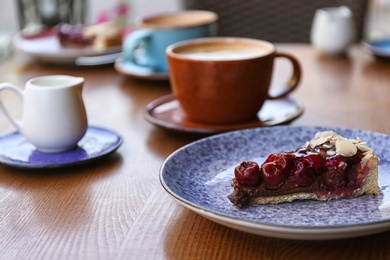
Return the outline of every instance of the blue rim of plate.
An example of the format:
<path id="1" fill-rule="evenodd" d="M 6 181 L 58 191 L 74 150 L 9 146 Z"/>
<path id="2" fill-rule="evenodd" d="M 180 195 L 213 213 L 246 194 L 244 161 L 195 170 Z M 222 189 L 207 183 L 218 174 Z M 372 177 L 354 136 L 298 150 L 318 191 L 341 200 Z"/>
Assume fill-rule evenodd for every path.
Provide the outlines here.
<path id="1" fill-rule="evenodd" d="M 390 58 L 390 39 L 383 39 L 381 40 L 368 41 L 361 43 L 363 44 L 363 48 L 370 53 L 380 58 Z"/>
<path id="2" fill-rule="evenodd" d="M 18 168 L 29 169 L 50 169 L 74 166 L 88 163 L 102 158 L 116 151 L 122 143 L 122 137 L 112 130 L 94 126 L 89 126 L 85 135 L 79 142 L 76 148 L 65 152 L 57 153 L 44 153 L 37 151 L 33 145 L 27 141 L 25 139 L 19 132 L 13 132 L 0 137 L 0 164 Z"/>
<path id="3" fill-rule="evenodd" d="M 217 223 L 245 232 L 279 238 L 310 240 L 335 239 L 361 236 L 385 231 L 390 229 L 390 160 L 390 153 L 387 149 L 390 145 L 390 136 L 379 133 L 355 129 L 314 126 L 275 126 L 235 131 L 216 135 L 198 140 L 179 149 L 170 155 L 163 163 L 160 170 L 160 182 L 164 189 L 179 203 L 193 211 Z M 244 160 L 254 160 L 262 162 L 269 153 L 294 150 L 312 138 L 317 131 L 332 130 L 346 137 L 353 138 L 359 137 L 374 149 L 375 154 L 381 159 L 379 165 L 379 181 L 380 194 L 376 196 L 363 196 L 352 199 L 341 199 L 324 202 L 307 200 L 273 205 L 252 205 L 243 209 L 235 208 L 226 197 L 232 190 L 230 183 L 234 175 L 233 171 L 234 167 Z"/>

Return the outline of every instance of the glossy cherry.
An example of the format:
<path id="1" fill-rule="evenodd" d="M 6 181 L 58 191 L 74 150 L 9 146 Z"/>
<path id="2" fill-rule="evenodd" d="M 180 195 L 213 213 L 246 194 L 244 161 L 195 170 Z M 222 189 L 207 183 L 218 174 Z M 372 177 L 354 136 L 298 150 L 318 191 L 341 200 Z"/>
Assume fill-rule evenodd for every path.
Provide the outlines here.
<path id="1" fill-rule="evenodd" d="M 345 172 L 348 166 L 347 162 L 348 158 L 338 155 L 330 157 L 329 157 L 326 162 L 327 171 L 325 175 L 325 182 L 328 188 L 334 189 L 336 188 L 345 187 L 347 184 L 347 180 L 345 177 Z"/>
<path id="2" fill-rule="evenodd" d="M 279 154 L 271 154 L 262 166 L 262 173 L 263 181 L 265 182 L 266 188 L 273 190 L 280 188 L 285 182 L 289 175 L 289 172 L 291 168 L 291 164 L 295 156 L 291 153 L 283 153 Z"/>
<path id="3" fill-rule="evenodd" d="M 292 177 L 294 181 L 297 186 L 306 187 L 312 185 L 316 179 L 319 174 L 325 169 L 326 161 L 320 154 L 316 153 L 312 153 L 296 159 L 294 163 Z"/>
<path id="4" fill-rule="evenodd" d="M 235 173 L 235 177 L 240 184 L 244 186 L 249 186 L 247 187 L 255 186 L 259 184 L 261 180 L 260 168 L 256 162 L 248 161 L 243 161 L 240 165 L 235 168 L 234 173 Z"/>
<path id="5" fill-rule="evenodd" d="M 265 163 L 272 162 L 274 162 L 280 165 L 284 168 L 289 165 L 290 165 L 293 160 L 295 157 L 296 156 L 292 153 L 273 153 L 275 154 L 270 154 L 266 160 Z"/>
<path id="6" fill-rule="evenodd" d="M 308 166 L 316 171 L 320 171 L 324 168 L 326 164 L 326 160 L 321 154 L 317 153 L 313 153 L 309 154 L 304 157 L 309 165 L 311 166 Z"/>

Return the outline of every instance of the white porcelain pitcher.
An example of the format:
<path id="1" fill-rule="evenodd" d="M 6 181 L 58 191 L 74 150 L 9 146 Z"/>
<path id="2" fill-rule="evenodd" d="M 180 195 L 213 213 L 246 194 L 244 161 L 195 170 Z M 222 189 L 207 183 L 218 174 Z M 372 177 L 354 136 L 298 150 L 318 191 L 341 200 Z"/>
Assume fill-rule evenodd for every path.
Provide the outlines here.
<path id="1" fill-rule="evenodd" d="M 315 13 L 311 30 L 311 43 L 321 52 L 331 55 L 338 55 L 344 53 L 353 41 L 355 36 L 353 16 L 351 10 L 345 6 L 341 6 L 339 7 L 333 7 L 318 9 Z"/>
<path id="2" fill-rule="evenodd" d="M 26 84 L 24 91 L 10 83 L 0 83 L 0 109 L 2 109 L 6 116 L 19 132 L 40 151 L 50 153 L 66 151 L 76 147 L 78 142 L 84 135 L 88 126 L 85 108 L 82 98 L 82 90 L 85 78 L 62 75 L 53 75 L 34 78 L 29 80 Z M 14 92 L 21 98 L 22 104 L 22 112 L 21 119 L 13 118 L 1 99 L 3 90 L 9 90 Z"/>

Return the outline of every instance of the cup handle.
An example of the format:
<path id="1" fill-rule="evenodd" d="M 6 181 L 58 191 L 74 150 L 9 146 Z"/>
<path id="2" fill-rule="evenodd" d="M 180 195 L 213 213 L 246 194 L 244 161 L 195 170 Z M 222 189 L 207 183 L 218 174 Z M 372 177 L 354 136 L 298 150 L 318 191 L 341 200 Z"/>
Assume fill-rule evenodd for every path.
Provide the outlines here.
<path id="1" fill-rule="evenodd" d="M 299 83 L 301 78 L 301 74 L 302 69 L 300 64 L 296 58 L 288 54 L 284 53 L 275 53 L 275 58 L 285 58 L 289 60 L 292 64 L 293 68 L 293 73 L 290 79 L 288 80 L 287 85 L 279 90 L 274 94 L 273 95 L 269 94 L 269 99 L 277 99 L 282 98 L 286 96 L 294 90 L 295 90 Z"/>
<path id="2" fill-rule="evenodd" d="M 125 40 L 124 44 L 125 48 L 124 55 L 125 59 L 126 59 L 138 65 L 143 66 L 153 66 L 152 62 L 144 57 L 136 53 L 136 49 L 137 51 L 143 43 L 147 45 L 147 43 L 152 33 L 152 31 L 147 29 L 140 29 L 131 33 Z"/>
<path id="3" fill-rule="evenodd" d="M 5 90 L 9 90 L 15 93 L 19 96 L 23 104 L 23 100 L 24 96 L 22 91 L 11 83 L 6 82 L 0 84 L 0 108 L 4 113 L 6 117 L 19 132 L 21 131 L 21 120 L 20 120 L 13 118 L 4 104 L 2 98 L 2 91 Z"/>

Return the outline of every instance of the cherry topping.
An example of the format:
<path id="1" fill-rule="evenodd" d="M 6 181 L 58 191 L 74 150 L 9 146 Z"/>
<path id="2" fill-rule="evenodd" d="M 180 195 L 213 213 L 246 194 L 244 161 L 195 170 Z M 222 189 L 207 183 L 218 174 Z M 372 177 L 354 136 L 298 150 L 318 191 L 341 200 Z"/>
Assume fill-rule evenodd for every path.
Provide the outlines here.
<path id="1" fill-rule="evenodd" d="M 341 188 L 346 186 L 346 181 L 345 177 L 344 172 L 339 170 L 335 168 L 336 169 L 331 169 L 326 172 L 325 177 L 325 181 L 326 187 L 331 188 L 329 189 Z"/>
<path id="2" fill-rule="evenodd" d="M 325 180 L 327 187 L 331 188 L 331 189 L 343 187 L 346 185 L 345 173 L 345 169 L 346 171 L 348 165 L 346 161 L 348 160 L 345 157 L 338 155 L 330 157 L 329 157 L 326 162 L 327 171 L 325 176 Z"/>
<path id="3" fill-rule="evenodd" d="M 276 163 L 281 165 L 283 168 L 291 164 L 291 163 L 295 157 L 296 156 L 292 153 L 283 153 L 277 154 L 279 153 L 273 153 L 275 154 L 270 154 L 266 160 L 265 163 L 270 162 L 276 162 Z"/>
<path id="4" fill-rule="evenodd" d="M 326 159 L 321 155 L 317 153 L 313 153 L 305 156 L 306 159 L 310 165 L 310 168 L 312 168 L 316 171 L 321 171 L 319 170 L 323 169 L 326 164 Z"/>
<path id="5" fill-rule="evenodd" d="M 296 162 L 293 169 L 293 179 L 295 183 L 299 186 L 303 187 L 310 186 L 314 182 L 316 178 L 316 174 L 314 170 L 307 167 L 307 161 L 304 157 L 303 159 Z"/>
<path id="6" fill-rule="evenodd" d="M 273 190 L 280 188 L 288 177 L 291 166 L 291 162 L 292 162 L 295 156 L 290 153 L 283 153 L 279 154 L 271 154 L 262 166 L 262 173 L 263 179 L 267 188 Z"/>
<path id="7" fill-rule="evenodd" d="M 299 186 L 304 187 L 312 185 L 317 177 L 322 171 L 325 167 L 326 161 L 320 154 L 314 153 L 313 154 L 309 154 L 303 157 L 297 158 L 294 165 L 293 170 L 293 174 L 292 176 L 295 183 Z"/>
<path id="8" fill-rule="evenodd" d="M 326 161 L 326 165 L 330 170 L 335 169 L 342 171 L 344 171 L 346 166 L 345 159 L 344 157 L 337 155 L 335 156 L 329 157 Z"/>
<path id="9" fill-rule="evenodd" d="M 250 187 L 251 186 L 255 186 L 259 184 L 261 179 L 260 170 L 258 165 L 256 162 L 248 161 L 243 161 L 240 165 L 236 167 L 234 171 L 236 179 L 241 185 Z"/>

